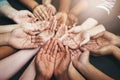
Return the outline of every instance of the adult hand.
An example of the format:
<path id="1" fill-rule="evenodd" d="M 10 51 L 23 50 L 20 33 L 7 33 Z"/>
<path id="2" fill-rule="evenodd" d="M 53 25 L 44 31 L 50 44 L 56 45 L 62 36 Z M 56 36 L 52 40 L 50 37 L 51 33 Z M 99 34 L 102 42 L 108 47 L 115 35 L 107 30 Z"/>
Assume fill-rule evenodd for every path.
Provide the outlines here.
<path id="1" fill-rule="evenodd" d="M 101 48 L 91 50 L 93 53 L 93 55 L 109 55 L 113 53 L 114 46 L 112 45 L 105 45 L 107 46 L 99 47 Z"/>
<path id="2" fill-rule="evenodd" d="M 119 37 L 114 34 L 107 31 L 103 31 L 105 32 L 100 33 L 93 37 L 95 39 L 99 37 L 101 37 L 108 40 L 111 44 L 115 45 L 120 46 L 120 41 Z"/>
<path id="3" fill-rule="evenodd" d="M 8 44 L 18 49 L 24 49 L 31 48 L 35 48 L 39 47 L 40 43 L 41 45 L 43 41 L 42 38 L 41 38 L 38 36 L 33 35 L 33 36 L 28 34 L 23 31 L 23 28 L 20 28 L 16 29 L 12 32 L 10 37 L 8 41 Z"/>
<path id="4" fill-rule="evenodd" d="M 29 23 L 36 21 L 36 19 L 32 13 L 27 10 L 19 10 L 21 11 L 17 11 L 15 15 L 12 17 L 13 21 L 19 24 L 27 22 L 31 22 Z"/>
<path id="5" fill-rule="evenodd" d="M 72 28 L 74 25 L 75 27 L 78 22 L 78 20 L 76 16 L 71 13 L 68 14 L 67 22 L 66 23 L 68 27 L 69 25 L 69 28 Z"/>
<path id="6" fill-rule="evenodd" d="M 49 4 L 45 4 L 45 5 L 47 9 L 48 13 L 51 12 L 53 16 L 56 12 L 56 9 L 52 4 L 48 3 Z"/>
<path id="7" fill-rule="evenodd" d="M 89 51 L 84 48 L 83 48 L 81 53 L 81 51 L 77 49 L 76 51 L 71 51 L 72 55 L 72 62 L 74 67 L 78 69 L 80 69 L 78 68 L 82 65 L 87 65 L 89 62 Z"/>
<path id="8" fill-rule="evenodd" d="M 47 79 L 45 80 L 50 80 L 51 76 L 52 77 L 54 69 L 55 63 L 55 59 L 57 52 L 57 47 L 58 49 L 57 42 L 55 39 L 51 39 L 53 40 L 49 40 L 43 48 L 42 47 L 35 60 L 35 61 L 38 74 L 38 78 L 42 79 L 43 78 Z"/>
<path id="9" fill-rule="evenodd" d="M 70 54 L 67 46 L 64 47 L 62 43 L 58 41 L 58 52 L 56 57 L 55 69 L 54 69 L 54 73 L 57 79 L 61 78 L 62 80 L 64 79 L 67 80 L 69 77 L 68 77 L 68 68 L 70 63 L 70 60 L 71 60 Z M 63 77 L 64 77 L 64 78 Z M 63 79 L 62 78 L 63 78 Z"/>
<path id="10" fill-rule="evenodd" d="M 50 22 L 42 21 L 37 21 L 33 23 L 25 23 L 21 24 L 22 29 L 23 28 L 25 32 L 30 34 L 33 35 L 37 32 L 40 33 L 44 31 L 45 30 L 46 30 L 50 28 L 49 23 Z"/>
<path id="11" fill-rule="evenodd" d="M 56 12 L 56 16 L 55 14 L 57 21 L 57 30 L 61 25 L 62 24 L 66 24 L 67 18 L 67 14 L 62 12 L 58 12 L 57 14 Z"/>
<path id="12" fill-rule="evenodd" d="M 46 7 L 43 5 L 39 5 L 33 9 L 33 13 L 35 16 L 37 18 L 41 21 L 46 20 L 46 22 L 49 18 L 49 15 L 48 15 Z"/>

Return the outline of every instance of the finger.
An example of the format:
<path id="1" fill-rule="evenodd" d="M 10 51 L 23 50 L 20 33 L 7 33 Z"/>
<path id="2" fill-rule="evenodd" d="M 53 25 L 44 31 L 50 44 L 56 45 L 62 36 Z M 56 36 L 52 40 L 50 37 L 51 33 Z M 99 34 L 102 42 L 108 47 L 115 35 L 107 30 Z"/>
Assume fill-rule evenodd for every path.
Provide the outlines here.
<path id="1" fill-rule="evenodd" d="M 58 46 L 60 49 L 60 51 L 65 51 L 65 49 L 62 43 L 63 42 L 58 41 Z"/>
<path id="2" fill-rule="evenodd" d="M 43 48 L 42 47 L 38 53 L 36 58 L 38 59 L 36 60 L 40 60 L 43 52 Z"/>
<path id="3" fill-rule="evenodd" d="M 81 47 L 83 45 L 90 41 L 90 37 L 87 33 L 84 37 L 84 39 L 80 44 Z"/>
<path id="4" fill-rule="evenodd" d="M 54 51 L 57 44 L 57 40 L 56 39 L 51 50 L 51 54 L 49 54 L 53 56 L 54 55 Z"/>
<path id="5" fill-rule="evenodd" d="M 105 32 L 100 32 L 102 33 L 99 33 L 91 38 L 95 39 L 105 34 L 103 33 Z"/>
<path id="6" fill-rule="evenodd" d="M 46 9 L 45 8 L 41 8 L 41 10 L 43 13 L 45 17 L 44 16 L 45 20 L 48 20 L 49 16 Z"/>
<path id="7" fill-rule="evenodd" d="M 68 47 L 69 46 L 65 46 L 66 54 L 66 56 L 69 60 L 70 58 L 70 53 Z"/>
<path id="8" fill-rule="evenodd" d="M 48 47 L 46 54 L 47 54 L 51 55 L 51 51 L 55 41 L 55 39 L 52 39 Z"/>
<path id="9" fill-rule="evenodd" d="M 56 46 L 54 47 L 52 57 L 54 57 L 54 59 L 57 55 L 58 45 L 54 45 Z"/>
<path id="10" fill-rule="evenodd" d="M 34 14 L 36 18 L 37 18 L 41 21 L 42 21 L 42 17 L 40 16 L 38 12 L 35 12 Z"/>
<path id="11" fill-rule="evenodd" d="M 50 44 L 51 40 L 47 40 L 49 41 L 45 44 L 43 53 L 46 54 L 48 48 Z"/>

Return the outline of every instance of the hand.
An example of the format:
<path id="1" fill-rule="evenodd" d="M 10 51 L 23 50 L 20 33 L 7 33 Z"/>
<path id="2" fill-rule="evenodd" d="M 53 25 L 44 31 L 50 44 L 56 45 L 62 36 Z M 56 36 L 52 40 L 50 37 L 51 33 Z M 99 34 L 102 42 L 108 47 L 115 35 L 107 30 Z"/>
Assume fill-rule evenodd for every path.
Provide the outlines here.
<path id="1" fill-rule="evenodd" d="M 100 33 L 97 35 L 93 37 L 95 39 L 99 37 L 101 37 L 108 40 L 111 44 L 118 46 L 120 45 L 120 41 L 119 37 L 114 34 L 107 31 L 103 31 L 105 32 Z"/>
<path id="2" fill-rule="evenodd" d="M 61 75 L 61 78 L 64 78 L 62 77 L 67 75 L 67 79 L 68 77 L 67 73 L 68 75 L 67 71 L 68 73 L 68 68 L 70 63 L 71 57 L 70 59 L 70 54 L 67 46 L 64 47 L 62 43 L 60 42 L 58 42 L 58 53 L 57 53 L 55 66 L 54 73 L 57 78 L 59 78 Z M 65 80 L 67 80 L 66 78 Z M 62 79 L 62 80 L 63 80 L 64 79 Z"/>
<path id="3" fill-rule="evenodd" d="M 27 10 L 21 10 L 19 11 L 12 17 L 13 21 L 19 24 L 27 22 L 31 23 L 32 22 L 36 21 L 36 19 L 32 13 Z"/>
<path id="4" fill-rule="evenodd" d="M 57 52 L 57 47 L 58 49 L 57 42 L 55 39 L 51 39 L 53 40 L 49 40 L 43 48 L 41 48 L 41 49 L 37 56 L 35 60 L 37 70 L 38 76 L 41 80 L 43 77 L 48 80 L 50 80 L 51 76 L 52 77 L 54 69 L 55 63 L 55 59 Z"/>
<path id="5" fill-rule="evenodd" d="M 39 5 L 33 9 L 33 13 L 37 19 L 38 18 L 40 21 L 47 20 L 49 19 L 49 15 L 48 15 L 46 7 L 43 5 Z"/>
<path id="6" fill-rule="evenodd" d="M 74 67 L 78 69 L 79 69 L 79 67 L 83 65 L 87 65 L 89 62 L 89 51 L 84 48 L 80 49 L 83 51 L 81 53 L 81 51 L 77 49 L 76 51 L 70 51 L 72 54 L 72 62 Z"/>
<path id="7" fill-rule="evenodd" d="M 95 49 L 91 50 L 94 54 L 95 55 L 109 55 L 113 53 L 114 46 L 112 45 L 107 45 L 105 46 L 104 46 L 98 49 Z"/>
<path id="8" fill-rule="evenodd" d="M 48 13 L 51 12 L 53 16 L 56 12 L 56 9 L 52 4 L 48 3 L 49 4 L 45 4 L 45 5 L 47 9 Z"/>
<path id="9" fill-rule="evenodd" d="M 32 36 L 24 32 L 22 28 L 17 28 L 19 29 L 16 29 L 12 32 L 10 37 L 8 41 L 8 44 L 14 47 L 14 48 L 21 49 L 34 48 L 35 48 L 39 47 L 40 43 L 41 45 L 43 41 L 42 38 L 39 37 L 34 35 Z"/>
<path id="10" fill-rule="evenodd" d="M 68 27 L 69 25 L 69 29 L 70 28 L 74 26 L 78 23 L 78 20 L 76 16 L 71 13 L 69 13 L 68 16 L 67 22 L 66 23 Z"/>
<path id="11" fill-rule="evenodd" d="M 67 14 L 62 12 L 59 12 L 55 15 L 58 23 L 57 24 L 57 30 L 61 25 L 62 24 L 66 24 L 67 18 Z"/>
<path id="12" fill-rule="evenodd" d="M 21 24 L 21 26 L 24 30 L 25 32 L 30 34 L 33 35 L 37 32 L 40 33 L 44 31 L 45 30 L 49 29 L 50 27 L 49 26 L 49 22 L 43 21 L 37 21 L 33 23 L 25 23 Z"/>

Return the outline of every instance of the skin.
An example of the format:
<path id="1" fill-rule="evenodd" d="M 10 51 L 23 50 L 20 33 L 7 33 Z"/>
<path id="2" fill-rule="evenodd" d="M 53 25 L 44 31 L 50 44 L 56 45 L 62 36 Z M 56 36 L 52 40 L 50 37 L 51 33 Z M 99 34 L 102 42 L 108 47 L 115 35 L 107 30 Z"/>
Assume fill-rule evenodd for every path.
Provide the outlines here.
<path id="1" fill-rule="evenodd" d="M 66 79 L 64 80 L 69 80 L 68 72 L 68 68 L 70 63 L 71 57 L 70 59 L 70 54 L 67 46 L 64 47 L 62 43 L 58 41 L 58 49 L 59 51 L 57 53 L 55 66 L 54 73 L 55 77 L 57 80 L 61 80 Z"/>
<path id="2" fill-rule="evenodd" d="M 36 17 L 37 18 L 40 20 L 48 20 L 50 17 L 48 13 L 49 13 L 49 9 L 51 13 L 52 11 L 53 15 L 56 11 L 56 8 L 51 4 L 51 0 L 42 0 L 42 4 L 40 4 L 34 0 L 20 0 L 23 4 L 24 4 L 30 9 L 31 9 L 33 13 Z M 29 3 L 27 2 L 29 1 Z"/>
<path id="3" fill-rule="evenodd" d="M 17 50 L 9 46 L 0 46 L 0 60 L 1 60 L 11 55 L 17 51 Z"/>
<path id="4" fill-rule="evenodd" d="M 41 41 L 42 43 L 42 39 L 40 39 L 39 35 L 38 37 L 36 36 L 32 36 L 24 32 L 22 28 L 19 28 L 15 30 L 11 33 L 0 34 L 0 38 L 1 36 L 0 41 L 0 45 L 10 45 L 14 47 L 14 48 L 21 49 L 33 48 L 37 48 L 40 44 Z"/>
<path id="5" fill-rule="evenodd" d="M 32 22 L 36 20 L 33 14 L 27 10 L 21 10 L 19 11 L 15 9 L 11 6 L 8 4 L 6 5 L 5 5 L 0 8 L 0 12 L 6 16 L 7 17 L 11 19 L 15 22 L 19 24 L 26 22 Z"/>
<path id="6" fill-rule="evenodd" d="M 73 54 L 75 54 L 72 60 L 73 66 L 81 73 L 89 80 L 113 80 L 113 79 L 102 72 L 100 71 L 91 64 L 90 65 L 89 58 L 89 51 L 85 49 L 84 48 L 82 54 L 81 51 L 80 51 L 76 53 Z"/>
<path id="7" fill-rule="evenodd" d="M 1 27 L 0 32 L 1 33 L 7 33 L 11 32 L 16 29 L 18 28 L 22 28 L 25 30 L 23 31 L 32 35 L 36 33 L 34 32 L 39 32 L 39 33 L 43 31 L 44 31 L 44 30 L 49 28 L 49 22 L 41 21 L 37 21 L 33 23 L 30 23 L 26 22 L 22 24 L 18 24 L 6 25 L 0 26 Z"/>
<path id="8" fill-rule="evenodd" d="M 45 48 L 41 48 L 41 49 L 37 56 L 35 61 L 36 65 L 37 73 L 36 80 L 50 80 L 53 74 L 55 63 L 55 57 L 57 53 L 57 41 L 54 39 L 50 40 L 49 40 L 44 47 Z"/>
<path id="9" fill-rule="evenodd" d="M 37 49 L 25 50 L 21 50 L 10 56 L 1 60 L 0 63 L 1 67 L 0 68 L 1 72 L 0 73 L 0 79 L 3 80 L 7 80 L 15 74 L 29 61 L 36 53 L 39 49 L 38 47 Z"/>
<path id="10" fill-rule="evenodd" d="M 35 68 L 35 59 L 33 59 L 29 66 L 27 68 L 24 72 L 20 77 L 19 80 L 29 80 L 27 79 L 31 80 L 35 80 L 36 73 Z"/>

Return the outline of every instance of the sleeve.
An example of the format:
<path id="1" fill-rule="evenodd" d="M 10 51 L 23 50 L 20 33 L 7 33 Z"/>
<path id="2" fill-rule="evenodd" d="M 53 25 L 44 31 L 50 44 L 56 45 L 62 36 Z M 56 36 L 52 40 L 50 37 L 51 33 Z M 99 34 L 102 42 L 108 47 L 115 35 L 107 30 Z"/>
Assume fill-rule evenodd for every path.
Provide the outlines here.
<path id="1" fill-rule="evenodd" d="M 0 0 L 0 7 L 5 6 L 3 5 L 9 4 L 7 0 Z"/>
<path id="2" fill-rule="evenodd" d="M 107 11 L 107 12 L 109 15 L 116 2 L 116 0 L 102 0 L 102 2 L 98 5 L 95 7 L 103 9 L 106 11 Z"/>

